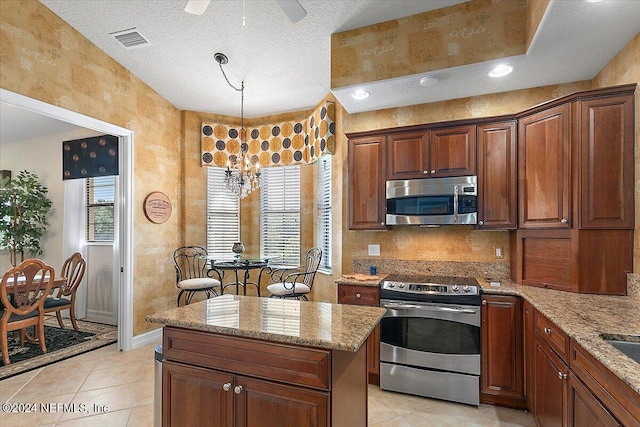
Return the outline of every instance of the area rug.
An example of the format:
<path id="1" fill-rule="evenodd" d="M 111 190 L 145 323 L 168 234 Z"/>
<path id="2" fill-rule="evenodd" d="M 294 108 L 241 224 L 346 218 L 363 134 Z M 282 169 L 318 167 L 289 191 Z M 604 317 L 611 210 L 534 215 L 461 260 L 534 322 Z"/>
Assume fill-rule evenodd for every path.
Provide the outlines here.
<path id="1" fill-rule="evenodd" d="M 11 361 L 10 365 L 4 366 L 0 356 L 0 380 L 4 379 L 35 369 L 117 342 L 117 327 L 78 320 L 78 326 L 81 331 L 76 332 L 72 327 L 69 319 L 65 319 L 65 329 L 60 329 L 55 316 L 48 316 L 45 320 L 45 338 L 47 353 L 42 354 L 38 344 L 25 343 L 24 347 L 20 346 L 18 333 L 10 333 L 9 340 L 9 356 Z"/>

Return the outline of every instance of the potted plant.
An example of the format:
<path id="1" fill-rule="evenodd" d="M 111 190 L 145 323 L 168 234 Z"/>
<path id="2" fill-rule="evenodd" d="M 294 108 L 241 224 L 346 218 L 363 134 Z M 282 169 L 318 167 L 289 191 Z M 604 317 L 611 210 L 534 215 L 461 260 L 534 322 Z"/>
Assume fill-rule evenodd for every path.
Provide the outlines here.
<path id="1" fill-rule="evenodd" d="M 47 197 L 48 189 L 40 183 L 37 175 L 23 169 L 14 179 L 4 178 L 0 179 L 0 248 L 10 252 L 10 262 L 14 266 L 23 261 L 25 253 L 35 256 L 42 255 L 42 249 L 40 245 L 40 238 L 45 234 L 48 223 L 47 217 L 52 205 L 51 200 Z"/>

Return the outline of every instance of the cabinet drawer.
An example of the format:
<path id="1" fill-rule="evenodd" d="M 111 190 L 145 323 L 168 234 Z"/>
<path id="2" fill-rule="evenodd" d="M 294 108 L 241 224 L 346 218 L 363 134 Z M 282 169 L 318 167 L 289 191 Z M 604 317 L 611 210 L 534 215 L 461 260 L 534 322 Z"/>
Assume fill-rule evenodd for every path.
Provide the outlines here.
<path id="1" fill-rule="evenodd" d="M 377 287 L 344 285 L 338 285 L 338 303 L 345 304 L 377 306 L 379 305 L 379 290 Z"/>
<path id="2" fill-rule="evenodd" d="M 537 311 L 535 314 L 535 324 L 534 328 L 541 338 L 551 346 L 551 348 L 555 350 L 565 363 L 567 363 L 569 351 L 569 337 L 552 322 Z"/>
<path id="3" fill-rule="evenodd" d="M 330 381 L 331 351 L 321 349 L 305 348 L 283 344 L 253 340 L 248 338 L 224 336 L 205 332 L 166 327 L 163 331 L 163 354 L 166 359 L 205 367 L 218 369 L 237 374 L 243 374 L 290 384 L 294 384 L 326 390 L 330 390 Z"/>

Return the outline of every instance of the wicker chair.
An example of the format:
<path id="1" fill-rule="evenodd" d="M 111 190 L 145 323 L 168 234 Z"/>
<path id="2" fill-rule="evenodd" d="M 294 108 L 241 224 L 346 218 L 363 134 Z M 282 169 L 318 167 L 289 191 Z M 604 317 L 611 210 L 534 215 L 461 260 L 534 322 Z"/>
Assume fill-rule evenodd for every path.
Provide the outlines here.
<path id="1" fill-rule="evenodd" d="M 176 286 L 180 291 L 177 298 L 177 305 L 180 306 L 180 299 L 183 294 L 185 295 L 184 301 L 186 305 L 190 303 L 194 295 L 199 292 L 204 292 L 207 298 L 219 295 L 215 289 L 221 286 L 222 278 L 223 274 L 219 271 L 208 267 L 209 262 L 206 258 L 207 252 L 205 248 L 198 246 L 185 246 L 175 250 L 173 256 L 175 264 L 176 278 Z M 215 274 L 218 278 L 210 277 Z"/>
<path id="2" fill-rule="evenodd" d="M 37 337 L 42 353 L 47 353 L 44 334 L 44 308 L 43 303 L 46 295 L 50 294 L 54 281 L 54 269 L 38 259 L 27 259 L 18 266 L 7 271 L 0 282 L 0 299 L 4 308 L 0 323 L 0 335 L 2 346 L 2 358 L 5 366 L 11 364 L 8 353 L 8 332 L 20 329 L 20 343 L 24 345 L 27 327 L 34 326 Z"/>
<path id="3" fill-rule="evenodd" d="M 267 286 L 267 290 L 271 293 L 271 297 L 282 298 L 291 298 L 308 300 L 307 296 L 311 291 L 316 273 L 318 269 L 322 256 L 322 250 L 316 247 L 308 250 L 303 271 L 280 270 L 274 269 L 271 276 L 275 282 Z"/>
<path id="4" fill-rule="evenodd" d="M 75 312 L 76 292 L 84 276 L 86 269 L 86 261 L 81 253 L 77 252 L 65 260 L 62 269 L 62 275 L 66 280 L 65 285 L 59 288 L 54 296 L 47 297 L 44 301 L 44 307 L 45 313 L 51 312 L 55 312 L 60 327 L 64 328 L 61 312 L 69 308 L 70 317 L 74 330 L 78 331 Z"/>

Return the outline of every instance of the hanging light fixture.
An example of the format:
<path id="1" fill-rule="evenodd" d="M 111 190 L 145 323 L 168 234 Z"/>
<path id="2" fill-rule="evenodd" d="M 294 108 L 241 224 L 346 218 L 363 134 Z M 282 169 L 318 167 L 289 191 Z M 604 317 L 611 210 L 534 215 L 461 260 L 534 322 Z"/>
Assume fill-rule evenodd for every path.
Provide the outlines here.
<path id="1" fill-rule="evenodd" d="M 227 189 L 242 199 L 260 188 L 260 165 L 258 161 L 252 162 L 248 153 L 248 145 L 245 139 L 246 130 L 244 126 L 244 81 L 241 82 L 240 88 L 235 87 L 228 79 L 222 65 L 228 63 L 228 57 L 221 53 L 216 53 L 213 58 L 218 62 L 223 75 L 230 87 L 237 91 L 241 92 L 241 128 L 239 134 L 241 151 L 239 156 L 232 155 L 227 162 L 227 169 L 225 172 L 225 184 Z"/>

